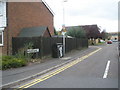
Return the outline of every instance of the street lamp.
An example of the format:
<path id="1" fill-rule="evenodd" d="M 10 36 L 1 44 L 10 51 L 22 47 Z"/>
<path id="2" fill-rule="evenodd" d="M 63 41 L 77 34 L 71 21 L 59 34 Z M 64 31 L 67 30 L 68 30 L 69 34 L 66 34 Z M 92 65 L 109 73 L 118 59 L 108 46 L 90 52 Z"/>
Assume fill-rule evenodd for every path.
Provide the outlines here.
<path id="1" fill-rule="evenodd" d="M 63 0 L 63 22 L 62 29 L 63 41 L 63 55 L 65 55 L 65 32 L 66 34 L 65 25 L 65 14 L 64 3 L 68 1 L 67 0 Z"/>

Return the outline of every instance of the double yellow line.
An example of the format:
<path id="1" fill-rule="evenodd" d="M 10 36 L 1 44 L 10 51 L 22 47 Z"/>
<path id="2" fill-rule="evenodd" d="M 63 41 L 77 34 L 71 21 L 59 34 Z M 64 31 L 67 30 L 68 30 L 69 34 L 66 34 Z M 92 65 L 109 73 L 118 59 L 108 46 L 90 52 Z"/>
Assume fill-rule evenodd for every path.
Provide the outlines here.
<path id="1" fill-rule="evenodd" d="M 51 77 L 61 72 L 74 65 L 82 61 L 92 55 L 102 49 L 100 48 L 98 48 L 98 49 L 86 55 L 71 62 L 66 65 L 65 65 L 62 67 L 44 76 L 39 79 L 35 79 L 35 80 L 29 83 L 19 87 L 20 88 L 27 88 L 36 84 L 50 78 Z"/>

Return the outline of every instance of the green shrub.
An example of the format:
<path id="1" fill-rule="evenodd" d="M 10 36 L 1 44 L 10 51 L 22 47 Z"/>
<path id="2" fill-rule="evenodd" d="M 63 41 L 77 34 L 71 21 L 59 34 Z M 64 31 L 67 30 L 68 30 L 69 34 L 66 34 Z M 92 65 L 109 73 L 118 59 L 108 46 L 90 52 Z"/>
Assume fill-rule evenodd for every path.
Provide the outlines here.
<path id="1" fill-rule="evenodd" d="M 9 64 L 10 64 L 11 68 L 15 68 L 25 66 L 26 64 L 25 60 L 21 59 L 19 59 L 15 58 L 11 60 Z"/>
<path id="2" fill-rule="evenodd" d="M 2 56 L 2 60 L 5 61 L 13 59 L 13 56 Z"/>
<path id="3" fill-rule="evenodd" d="M 26 59 L 27 58 L 24 54 L 24 52 L 20 52 L 16 54 L 15 57 L 15 58 Z"/>
<path id="4" fill-rule="evenodd" d="M 18 51 L 15 56 L 16 58 L 25 59 L 29 62 L 33 55 L 33 53 L 29 53 L 28 55 L 27 50 L 29 49 L 33 49 L 33 45 L 34 46 L 32 42 L 30 42 L 25 44 L 24 43 L 24 47 L 18 49 Z"/>
<path id="5" fill-rule="evenodd" d="M 24 48 L 20 48 L 18 51 L 18 53 L 14 56 L 3 56 L 2 59 L 1 63 L 3 64 L 0 65 L 0 69 L 5 70 L 7 69 L 21 67 L 27 65 L 27 61 L 28 63 L 31 57 L 32 59 L 33 54 L 30 54 L 28 55 L 24 52 L 28 50 L 26 49 L 32 49 L 33 47 L 33 43 L 31 42 L 26 44 L 25 43 Z"/>
<path id="6" fill-rule="evenodd" d="M 7 69 L 20 67 L 25 66 L 27 63 L 25 59 L 20 58 L 16 58 L 12 56 L 3 56 L 2 60 L 3 58 L 2 63 L 2 69 L 5 70 Z"/>
<path id="7" fill-rule="evenodd" d="M 2 61 L 2 69 L 4 70 L 10 68 L 11 68 L 10 63 L 7 61 Z"/>

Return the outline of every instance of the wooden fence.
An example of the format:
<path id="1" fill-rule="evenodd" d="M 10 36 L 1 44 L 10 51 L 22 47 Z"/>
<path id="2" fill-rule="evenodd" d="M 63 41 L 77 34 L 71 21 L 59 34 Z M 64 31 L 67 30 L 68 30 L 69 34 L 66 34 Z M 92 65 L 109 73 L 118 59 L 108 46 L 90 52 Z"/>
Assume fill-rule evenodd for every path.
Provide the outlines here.
<path id="1" fill-rule="evenodd" d="M 22 37 L 23 38 L 19 37 L 16 37 L 12 39 L 12 51 L 13 55 L 17 54 L 19 49 L 24 48 L 26 44 L 31 43 L 33 43 L 33 48 L 35 49 L 39 49 L 38 56 L 40 58 L 41 58 L 45 56 L 52 55 L 52 46 L 56 43 L 62 43 L 63 38 L 55 37 L 34 37 L 30 38 Z M 81 49 L 87 47 L 88 47 L 88 39 L 84 39 L 83 37 L 83 39 L 73 38 L 66 38 L 65 41 L 66 42 L 65 47 L 66 48 L 65 51 L 66 53 L 71 51 L 72 50 L 77 49 Z"/>

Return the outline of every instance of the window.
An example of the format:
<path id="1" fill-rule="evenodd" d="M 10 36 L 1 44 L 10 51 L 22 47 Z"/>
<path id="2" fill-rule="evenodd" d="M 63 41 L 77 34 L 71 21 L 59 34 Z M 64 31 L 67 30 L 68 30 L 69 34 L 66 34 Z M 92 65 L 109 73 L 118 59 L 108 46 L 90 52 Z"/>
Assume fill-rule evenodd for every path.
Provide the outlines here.
<path id="1" fill-rule="evenodd" d="M 0 31 L 0 46 L 3 46 L 3 31 Z"/>

